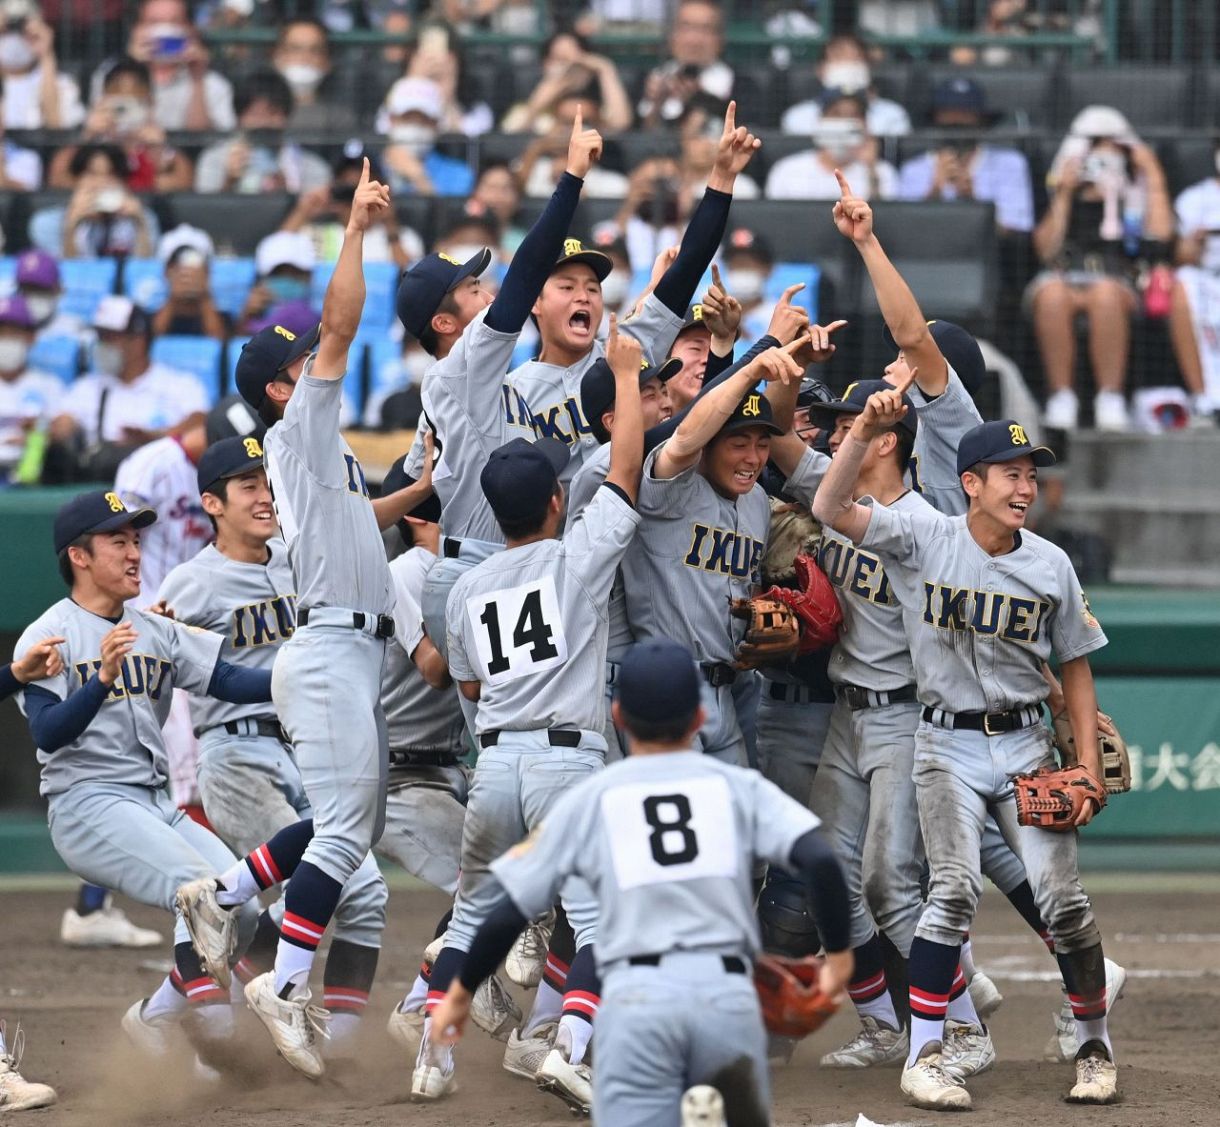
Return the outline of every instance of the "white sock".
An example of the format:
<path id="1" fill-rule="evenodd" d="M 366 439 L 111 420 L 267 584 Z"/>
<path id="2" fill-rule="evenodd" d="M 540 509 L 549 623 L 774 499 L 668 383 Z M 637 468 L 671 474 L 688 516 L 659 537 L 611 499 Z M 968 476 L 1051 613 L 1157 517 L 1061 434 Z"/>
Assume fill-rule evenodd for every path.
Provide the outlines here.
<path id="1" fill-rule="evenodd" d="M 960 950 L 959 963 L 962 973 L 968 983 L 973 978 L 977 971 L 972 955 L 972 945 L 968 933 L 964 938 Z"/>
<path id="2" fill-rule="evenodd" d="M 1091 1040 L 1101 1041 L 1106 1047 L 1113 1062 L 1114 1058 L 1112 1045 L 1109 1036 L 1107 1026 L 1107 1018 L 1103 1016 L 1095 1020 L 1087 1020 L 1075 1019 L 1078 1042 L 1081 1046 Z"/>
<path id="3" fill-rule="evenodd" d="M 912 1067 L 925 1047 L 931 1042 L 937 1042 L 943 1046 L 943 1036 L 944 1024 L 943 1020 L 932 1020 L 921 1018 L 912 1013 L 910 1036 L 910 1049 L 907 1060 L 907 1067 Z"/>
<path id="4" fill-rule="evenodd" d="M 203 1027 L 204 1036 L 209 1040 L 224 1041 L 232 1037 L 235 1027 L 234 1014 L 231 1006 L 227 1003 L 212 1003 L 192 1007 L 194 1020 Z"/>
<path id="5" fill-rule="evenodd" d="M 887 988 L 880 996 L 868 1001 L 854 1003 L 857 1012 L 861 1017 L 868 1016 L 893 1030 L 899 1029 L 900 1025 L 891 996 Z"/>
<path id="6" fill-rule="evenodd" d="M 946 1019 L 957 1023 L 966 1024 L 982 1028 L 982 1022 L 976 1010 L 968 989 L 962 989 L 956 997 L 951 996 L 947 1006 Z M 961 986 L 965 986 L 960 970 L 952 988 L 956 990 Z"/>
<path id="7" fill-rule="evenodd" d="M 537 988 L 534 1004 L 521 1036 L 528 1037 L 543 1025 L 558 1022 L 562 1014 L 563 994 L 556 990 L 545 981 L 540 982 Z"/>
<path id="8" fill-rule="evenodd" d="M 329 1038 L 329 1044 L 331 1049 L 353 1039 L 360 1026 L 361 1015 L 350 1012 L 335 1012 L 331 1013 L 327 1026 Z"/>
<path id="9" fill-rule="evenodd" d="M 585 1019 L 572 1014 L 566 1014 L 561 1017 L 555 1047 L 565 1049 L 569 1063 L 576 1065 L 582 1062 L 592 1036 L 593 1028 L 592 1023 Z"/>
<path id="10" fill-rule="evenodd" d="M 277 948 L 274 971 L 274 985 L 276 993 L 282 995 L 285 988 L 291 983 L 293 988 L 290 996 L 294 997 L 308 988 L 308 980 L 316 952 L 281 940 Z"/>
<path id="11" fill-rule="evenodd" d="M 161 1017 L 180 1017 L 186 1012 L 188 1005 L 186 998 L 172 984 L 170 976 L 166 976 L 156 990 L 147 1000 L 143 1008 L 143 1016 L 149 1020 Z"/>
<path id="12" fill-rule="evenodd" d="M 417 975 L 410 989 L 404 997 L 398 1008 L 401 1013 L 409 1013 L 423 1009 L 427 998 L 429 984 L 422 976 Z"/>
<path id="13" fill-rule="evenodd" d="M 7 1055 L 7 1050 L 4 1035 L 4 1029 L 0 1026 L 0 1057 Z"/>
<path id="14" fill-rule="evenodd" d="M 256 896 L 261 890 L 248 865 L 243 860 L 238 862 L 219 877 L 219 886 L 217 890 L 217 903 L 223 907 L 232 907 L 244 904 Z"/>

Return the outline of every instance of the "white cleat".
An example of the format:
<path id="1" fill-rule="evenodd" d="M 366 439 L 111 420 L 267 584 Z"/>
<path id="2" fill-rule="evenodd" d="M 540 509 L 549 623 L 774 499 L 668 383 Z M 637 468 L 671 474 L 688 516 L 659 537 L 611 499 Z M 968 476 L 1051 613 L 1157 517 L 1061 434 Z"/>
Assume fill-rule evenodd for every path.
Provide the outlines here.
<path id="1" fill-rule="evenodd" d="M 535 987 L 542 979 L 546 964 L 547 951 L 555 926 L 556 914 L 552 909 L 547 915 L 528 924 L 516 941 L 505 960 L 505 971 L 511 981 L 523 987 Z"/>
<path id="2" fill-rule="evenodd" d="M 57 1101 L 57 1093 L 49 1085 L 28 1081 L 21 1075 L 18 1069 L 24 1050 L 24 1033 L 19 1026 L 14 1033 L 12 1046 L 0 1056 L 0 1111 L 11 1111 L 26 1110 L 50 1106 Z"/>
<path id="3" fill-rule="evenodd" d="M 947 1073 L 942 1067 L 938 1043 L 932 1042 L 926 1047 L 922 1056 L 912 1066 L 904 1068 L 900 1084 L 901 1090 L 913 1105 L 922 1109 L 940 1111 L 966 1111 L 972 1108 L 971 1097 L 961 1081 Z"/>
<path id="4" fill-rule="evenodd" d="M 948 1020 L 945 1027 L 945 1038 L 941 1061 L 941 1067 L 945 1072 L 959 1080 L 985 1072 L 993 1066 L 996 1060 L 996 1054 L 992 1040 L 986 1028 Z"/>
<path id="5" fill-rule="evenodd" d="M 435 1050 L 426 1038 L 421 1044 L 412 1077 L 411 1098 L 412 1102 L 430 1102 L 437 1101 L 457 1091 L 453 1053 L 451 1047 L 440 1047 Z"/>
<path id="6" fill-rule="evenodd" d="M 400 1008 L 396 1007 L 387 1024 L 387 1031 L 392 1040 L 402 1047 L 409 1059 L 415 1059 L 418 1055 L 419 1049 L 423 1039 L 426 1016 L 422 1009 L 404 1013 Z"/>
<path id="7" fill-rule="evenodd" d="M 1054 1030 L 1044 1049 L 1044 1059 L 1061 1062 L 1073 1061 L 1079 1048 L 1075 1021 L 1069 1000 L 1065 997 L 1059 1011 L 1054 1018 Z M 1110 959 L 1104 958 L 1106 977 L 1106 1013 L 1108 1017 L 1114 1006 L 1124 993 L 1127 974 L 1124 968 Z"/>
<path id="8" fill-rule="evenodd" d="M 216 898 L 217 884 L 215 878 L 202 878 L 180 886 L 175 895 L 175 904 L 187 927 L 193 946 L 203 965 L 205 971 L 227 990 L 231 983 L 230 964 L 237 940 L 237 914 L 220 906 Z M 249 984 L 246 989 L 249 999 Z"/>
<path id="9" fill-rule="evenodd" d="M 861 1019 L 863 1027 L 853 1039 L 838 1049 L 823 1055 L 820 1062 L 823 1068 L 856 1069 L 880 1066 L 904 1062 L 909 1050 L 909 1040 L 906 1030 L 894 1030 L 880 1023 L 873 1017 L 865 1016 Z"/>
<path id="10" fill-rule="evenodd" d="M 541 1026 L 529 1037 L 520 1037 L 518 1030 L 512 1030 L 507 1042 L 502 1066 L 511 1073 L 528 1080 L 536 1079 L 538 1071 L 553 1047 L 558 1028 L 558 1023 L 549 1023 Z"/>
<path id="11" fill-rule="evenodd" d="M 143 1011 L 148 999 L 140 999 L 133 1003 L 124 1014 L 121 1020 L 121 1028 L 132 1044 L 144 1054 L 154 1057 L 165 1057 L 172 1051 L 176 1034 L 180 1026 L 180 1017 L 169 1014 L 150 1019 L 145 1017 Z"/>
<path id="12" fill-rule="evenodd" d="M 968 990 L 975 1009 L 980 1019 L 985 1020 L 998 1010 L 1004 1001 L 1003 996 L 994 983 L 985 973 L 977 971 L 968 983 Z"/>
<path id="13" fill-rule="evenodd" d="M 1091 1039 L 1076 1055 L 1076 1082 L 1065 1098 L 1068 1103 L 1107 1104 L 1115 1102 L 1119 1097 L 1117 1086 L 1117 1070 L 1103 1042 Z"/>
<path id="14" fill-rule="evenodd" d="M 312 1004 L 308 989 L 290 1000 L 279 997 L 274 988 L 274 972 L 267 972 L 252 979 L 245 987 L 246 1000 L 250 1009 L 262 1022 L 270 1034 L 277 1050 L 287 1063 L 311 1079 L 317 1079 L 323 1075 L 325 1068 L 320 1041 L 327 1037 L 328 1010 Z"/>
<path id="15" fill-rule="evenodd" d="M 497 975 L 492 975 L 481 983 L 473 996 L 470 1014 L 473 1021 L 482 1029 L 496 1039 L 504 1041 L 523 1019 L 522 1012 Z"/>
<path id="16" fill-rule="evenodd" d="M 67 909 L 62 916 L 60 936 L 62 944 L 75 948 L 117 947 L 139 949 L 157 946 L 163 942 L 163 937 L 159 932 L 135 925 L 122 910 L 113 906 L 111 896 L 107 895 L 101 909 L 81 916 L 74 908 Z"/>
<path id="17" fill-rule="evenodd" d="M 681 1106 L 681 1127 L 726 1127 L 723 1098 L 717 1089 L 708 1085 L 698 1085 L 687 1090 L 682 1097 Z"/>
<path id="18" fill-rule="evenodd" d="M 573 1113 L 580 1116 L 590 1116 L 592 1105 L 592 1078 L 590 1065 L 583 1063 L 571 1065 L 564 1049 L 557 1046 L 550 1051 L 539 1068 L 535 1078 L 539 1090 L 552 1093 L 565 1102 Z"/>

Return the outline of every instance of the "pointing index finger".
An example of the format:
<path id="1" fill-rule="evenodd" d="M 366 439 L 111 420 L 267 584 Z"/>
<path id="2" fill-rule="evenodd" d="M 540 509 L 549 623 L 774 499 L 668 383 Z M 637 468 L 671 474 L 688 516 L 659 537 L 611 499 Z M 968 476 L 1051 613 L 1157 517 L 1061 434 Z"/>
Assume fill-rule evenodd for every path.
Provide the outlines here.
<path id="1" fill-rule="evenodd" d="M 915 383 L 918 369 L 915 367 L 911 367 L 905 376 L 899 380 L 894 388 L 901 394 L 905 394 L 910 387 Z"/>
<path id="2" fill-rule="evenodd" d="M 835 321 L 824 327 L 824 331 L 828 334 L 832 333 L 845 326 L 848 322 L 844 319 L 840 319 Z"/>
<path id="3" fill-rule="evenodd" d="M 371 174 L 369 157 L 365 156 L 363 159 L 362 171 L 358 187 L 363 187 L 369 183 Z"/>
<path id="4" fill-rule="evenodd" d="M 583 131 L 583 103 L 578 103 L 573 120 L 572 131 L 572 136 L 577 138 Z"/>
<path id="5" fill-rule="evenodd" d="M 717 264 L 713 263 L 711 266 L 711 271 L 713 283 L 715 287 L 723 289 L 720 272 Z"/>
<path id="6" fill-rule="evenodd" d="M 854 195 L 842 171 L 836 168 L 834 174 L 839 185 L 841 194 L 841 198 L 847 198 Z"/>
<path id="7" fill-rule="evenodd" d="M 805 283 L 796 283 L 786 288 L 781 299 L 781 304 L 790 304 L 793 297 L 799 292 L 805 288 Z"/>
<path id="8" fill-rule="evenodd" d="M 727 136 L 734 133 L 736 128 L 735 119 L 736 104 L 735 100 L 731 100 L 727 107 L 725 116 L 724 131 Z"/>

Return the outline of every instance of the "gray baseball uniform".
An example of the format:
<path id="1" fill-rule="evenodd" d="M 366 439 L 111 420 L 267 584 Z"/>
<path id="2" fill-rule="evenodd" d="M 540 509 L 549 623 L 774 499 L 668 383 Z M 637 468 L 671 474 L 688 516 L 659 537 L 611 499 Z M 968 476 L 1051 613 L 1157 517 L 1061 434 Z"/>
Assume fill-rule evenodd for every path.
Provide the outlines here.
<path id="1" fill-rule="evenodd" d="M 641 518 L 616 486 L 606 483 L 561 540 L 543 540 L 503 551 L 464 574 L 454 587 L 449 606 L 450 671 L 455 680 L 481 684 L 476 721 L 481 750 L 470 792 L 463 839 L 460 884 L 446 944 L 465 950 L 496 897 L 485 878 L 491 862 L 539 823 L 559 795 L 605 762 L 604 697 L 608 595 L 619 563 Z M 563 902 L 580 948 L 591 941 L 597 905 L 580 888 Z"/>
<path id="2" fill-rule="evenodd" d="M 559 800 L 533 836 L 493 863 L 492 872 L 519 910 L 530 918 L 547 909 L 568 878 L 581 878 L 592 887 L 599 905 L 597 959 L 603 982 L 597 1029 L 597 1082 L 594 1086 L 594 1120 L 606 1124 L 672 1124 L 684 1089 L 696 1083 L 724 1084 L 723 1072 L 734 1069 L 734 1085 L 753 1089 L 761 1109 L 769 1108 L 765 1039 L 755 991 L 747 970 L 759 947 L 751 876 L 756 859 L 786 866 L 796 841 L 819 824 L 816 817 L 756 772 L 727 765 L 694 751 L 630 758 L 592 776 Z"/>
<path id="3" fill-rule="evenodd" d="M 966 500 L 956 468 L 957 443 L 965 432 L 983 421 L 971 397 L 952 367 L 948 366 L 948 386 L 942 394 L 934 399 L 926 398 L 916 385 L 912 385 L 908 393 L 918 412 L 919 424 L 912 455 L 910 472 L 911 484 L 938 511 L 951 515 L 958 515 L 966 512 Z"/>

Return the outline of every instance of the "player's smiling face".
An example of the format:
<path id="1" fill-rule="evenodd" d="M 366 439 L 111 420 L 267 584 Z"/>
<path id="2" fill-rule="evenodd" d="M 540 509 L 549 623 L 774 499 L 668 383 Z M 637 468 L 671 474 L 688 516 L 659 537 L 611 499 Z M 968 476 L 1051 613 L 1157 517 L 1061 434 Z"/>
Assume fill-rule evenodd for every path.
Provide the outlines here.
<path id="1" fill-rule="evenodd" d="M 665 387 L 660 380 L 654 377 L 646 382 L 640 389 L 644 428 L 648 429 L 671 417 L 672 409 Z"/>
<path id="2" fill-rule="evenodd" d="M 245 540 L 264 543 L 277 534 L 278 529 L 272 505 L 272 500 L 265 470 L 259 469 L 227 479 L 226 495 L 219 514 L 224 526 L 224 532 Z"/>
<path id="3" fill-rule="evenodd" d="M 125 602 L 138 596 L 141 590 L 140 569 L 140 532 L 129 526 L 109 532 L 95 534 L 90 539 L 89 552 L 73 558 L 75 563 L 86 568 L 93 583 L 99 592 L 116 600 Z"/>
<path id="4" fill-rule="evenodd" d="M 545 349 L 548 344 L 579 354 L 592 347 L 596 329 L 601 323 L 603 315 L 603 301 L 600 283 L 591 267 L 583 263 L 572 263 L 555 270 L 548 279 L 533 309 Z"/>
<path id="5" fill-rule="evenodd" d="M 771 434 L 763 428 L 751 428 L 735 431 L 714 439 L 705 450 L 703 470 L 704 475 L 716 491 L 727 497 L 743 496 L 751 491 L 769 458 Z"/>
<path id="6" fill-rule="evenodd" d="M 1037 473 L 1032 457 L 1026 455 L 1008 462 L 989 464 L 982 479 L 970 474 L 964 475 L 963 483 L 971 497 L 971 507 L 985 515 L 999 525 L 1016 532 L 1025 526 L 1029 509 L 1036 499 L 1038 490 Z"/>

